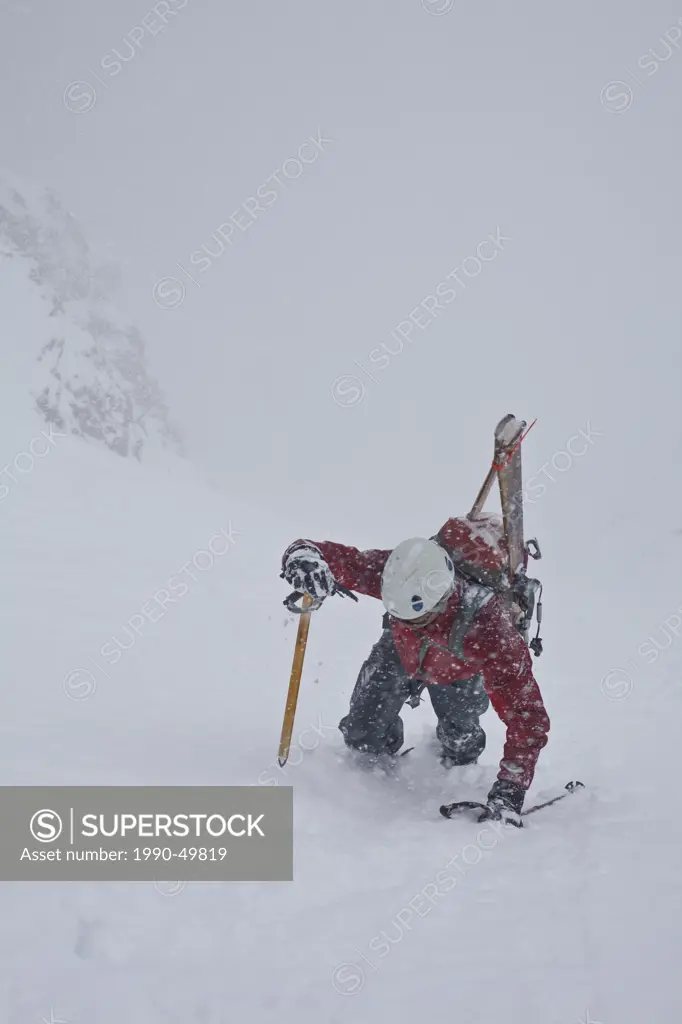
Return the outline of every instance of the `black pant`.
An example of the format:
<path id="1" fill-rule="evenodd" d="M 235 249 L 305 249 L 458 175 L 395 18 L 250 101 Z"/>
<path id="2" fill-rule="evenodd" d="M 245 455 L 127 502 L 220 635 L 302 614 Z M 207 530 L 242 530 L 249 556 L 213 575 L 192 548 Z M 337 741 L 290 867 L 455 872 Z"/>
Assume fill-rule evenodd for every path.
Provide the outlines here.
<path id="1" fill-rule="evenodd" d="M 361 669 L 351 699 L 349 712 L 338 724 L 348 747 L 371 754 L 396 753 L 403 744 L 403 725 L 400 715 L 401 708 L 411 695 L 413 683 L 402 666 L 393 641 L 392 632 L 389 628 L 384 630 Z M 489 707 L 489 699 L 484 689 L 481 675 L 471 679 L 446 685 L 430 685 L 426 687 L 434 710 L 438 719 L 437 736 L 442 745 L 444 754 L 452 758 L 454 764 L 467 764 L 475 761 L 485 748 L 486 737 L 478 719 Z"/>

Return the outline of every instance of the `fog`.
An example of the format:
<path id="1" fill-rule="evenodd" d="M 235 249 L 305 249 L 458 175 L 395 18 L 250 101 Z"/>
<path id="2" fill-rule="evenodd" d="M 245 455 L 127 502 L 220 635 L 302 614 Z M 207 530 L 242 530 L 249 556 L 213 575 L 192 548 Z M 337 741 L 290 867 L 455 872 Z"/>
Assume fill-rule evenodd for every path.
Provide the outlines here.
<path id="1" fill-rule="evenodd" d="M 4 5 L 0 43 L 4 163 L 19 173 L 56 188 L 102 256 L 121 267 L 121 300 L 147 337 L 155 371 L 167 392 L 190 453 L 217 480 L 276 505 L 299 506 L 302 523 L 338 529 L 353 522 L 357 541 L 393 542 L 425 514 L 438 520 L 472 501 L 490 455 L 492 425 L 508 410 L 539 422 L 525 447 L 537 469 L 588 420 L 605 435 L 581 482 L 601 520 L 670 502 L 679 432 L 678 188 L 680 144 L 676 129 L 682 79 L 678 9 L 667 2 L 554 5 L 404 0 L 371 3 L 228 4 L 205 0 L 148 6 L 143 2 L 49 4 L 24 0 Z M 490 262 L 468 261 L 455 299 L 413 329 L 410 342 L 381 370 L 367 359 L 383 342 L 399 352 L 391 331 L 497 230 L 510 239 Z M 233 226 L 223 253 L 198 268 L 189 261 L 225 222 Z M 175 276 L 187 290 L 180 305 L 164 309 L 153 298 L 157 280 Z M 250 216 L 241 205 L 274 184 L 275 195 Z M 561 484 L 561 503 L 580 513 L 570 475 Z M 365 391 L 357 403 L 358 383 L 333 384 L 346 374 L 357 377 Z M 310 135 L 329 141 L 302 149 L 307 165 L 296 156 Z"/>

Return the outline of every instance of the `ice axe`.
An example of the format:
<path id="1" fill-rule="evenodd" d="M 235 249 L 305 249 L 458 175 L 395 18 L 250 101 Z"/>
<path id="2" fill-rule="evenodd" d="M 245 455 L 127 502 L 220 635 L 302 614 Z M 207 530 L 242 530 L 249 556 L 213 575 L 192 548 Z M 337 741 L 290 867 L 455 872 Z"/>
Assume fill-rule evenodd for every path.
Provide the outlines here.
<path id="1" fill-rule="evenodd" d="M 289 754 L 302 672 L 309 631 L 311 613 L 322 605 L 324 598 L 313 598 L 308 594 L 295 591 L 283 601 L 289 611 L 300 616 L 296 639 L 292 666 L 285 708 L 278 755 L 278 762 L 281 768 L 286 764 Z M 334 592 L 344 596 L 348 596 L 357 601 L 357 596 L 337 583 Z"/>
<path id="2" fill-rule="evenodd" d="M 281 767 L 285 765 L 288 759 L 298 698 L 301 677 L 309 630 L 313 599 L 309 594 L 303 594 L 301 608 L 286 606 L 300 614 L 292 666 L 283 721 L 278 756 L 278 762 Z M 300 596 L 296 593 L 290 596 L 285 603 Z"/>

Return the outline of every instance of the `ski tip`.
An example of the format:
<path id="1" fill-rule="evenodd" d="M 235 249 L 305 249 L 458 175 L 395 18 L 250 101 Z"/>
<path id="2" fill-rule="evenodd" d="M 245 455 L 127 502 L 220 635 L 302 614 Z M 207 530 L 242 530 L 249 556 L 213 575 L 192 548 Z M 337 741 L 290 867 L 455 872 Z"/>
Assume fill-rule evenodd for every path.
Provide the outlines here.
<path id="1" fill-rule="evenodd" d="M 518 419 L 512 414 L 507 414 L 497 425 L 495 429 L 494 435 L 497 442 L 504 445 L 510 444 L 517 439 L 526 427 L 526 422 Z"/>

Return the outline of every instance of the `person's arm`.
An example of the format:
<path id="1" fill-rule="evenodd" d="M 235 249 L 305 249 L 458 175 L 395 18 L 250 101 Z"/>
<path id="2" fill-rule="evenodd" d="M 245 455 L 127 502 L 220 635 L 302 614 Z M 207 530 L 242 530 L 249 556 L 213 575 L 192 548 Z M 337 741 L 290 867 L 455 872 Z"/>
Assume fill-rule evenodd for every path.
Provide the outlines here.
<path id="1" fill-rule="evenodd" d="M 489 651 L 483 670 L 485 687 L 494 709 L 507 728 L 506 742 L 498 776 L 499 785 L 511 784 L 525 791 L 530 787 L 540 752 L 547 742 L 550 723 L 538 685 L 533 675 L 530 653 L 522 637 L 514 627 L 502 597 L 496 597 L 481 611 L 479 621 L 471 639 L 472 647 L 471 654 Z"/>
<path id="2" fill-rule="evenodd" d="M 297 551 L 316 551 L 331 573 L 335 581 L 342 586 L 352 591 L 372 597 L 381 599 L 381 580 L 383 569 L 391 550 L 372 549 L 364 551 L 329 541 L 318 542 L 305 539 L 301 539 L 290 545 L 284 553 L 282 565 L 286 574 L 287 563 L 294 559 Z"/>

